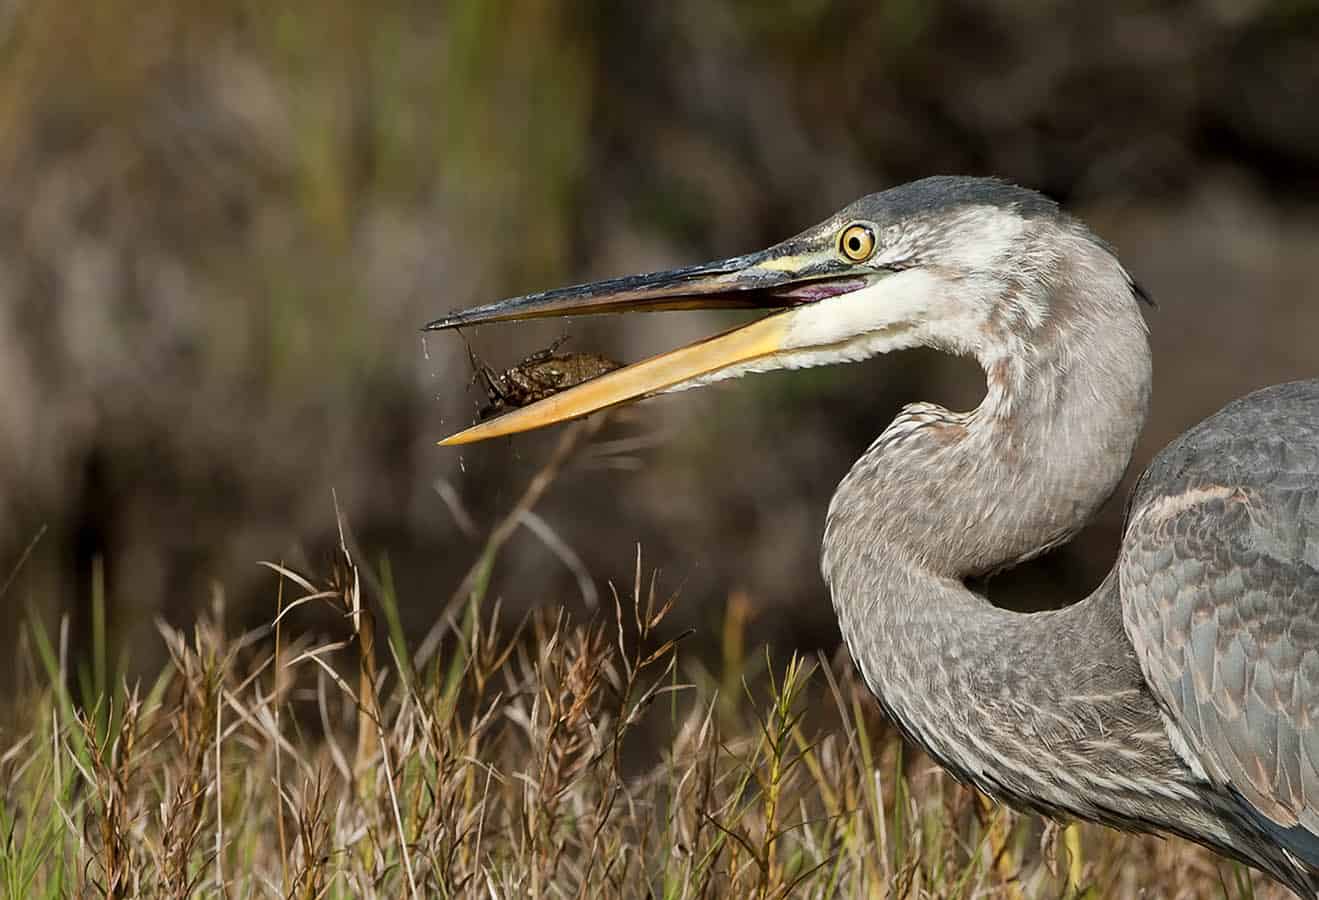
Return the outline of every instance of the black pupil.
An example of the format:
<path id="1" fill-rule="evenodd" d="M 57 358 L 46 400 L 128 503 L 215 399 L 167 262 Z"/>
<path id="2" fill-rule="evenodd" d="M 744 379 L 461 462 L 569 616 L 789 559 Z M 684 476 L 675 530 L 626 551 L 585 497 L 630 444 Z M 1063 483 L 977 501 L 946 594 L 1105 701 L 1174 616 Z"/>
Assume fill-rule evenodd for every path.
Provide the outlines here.
<path id="1" fill-rule="evenodd" d="M 850 238 L 848 244 L 850 250 L 854 252 L 859 252 L 861 248 L 862 244 L 860 237 L 854 234 Z"/>

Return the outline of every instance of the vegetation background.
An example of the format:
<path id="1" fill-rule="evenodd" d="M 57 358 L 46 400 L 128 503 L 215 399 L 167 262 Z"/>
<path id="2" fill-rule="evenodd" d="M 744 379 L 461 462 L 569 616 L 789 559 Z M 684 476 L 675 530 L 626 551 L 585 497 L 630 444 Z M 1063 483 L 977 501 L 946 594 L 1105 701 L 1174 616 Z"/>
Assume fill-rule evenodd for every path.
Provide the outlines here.
<path id="1" fill-rule="evenodd" d="M 1319 123 L 1319 5 L 1312 0 L 1056 3 L 1039 0 L 725 0 L 516 0 L 256 2 L 249 0 L 6 0 L 0 4 L 0 601 L 6 609 L 0 689 L 24 699 L 37 629 L 63 638 L 61 667 L 76 702 L 95 707 L 95 684 L 151 679 L 177 658 L 157 622 L 183 629 L 219 605 L 233 634 L 273 620 L 277 579 L 258 559 L 325 574 L 341 541 L 335 499 L 359 563 L 391 574 L 400 634 L 419 642 L 444 611 L 495 522 L 513 508 L 560 438 L 554 432 L 449 452 L 433 441 L 471 421 L 480 399 L 459 337 L 419 337 L 419 325 L 450 309 L 531 289 L 743 253 L 793 233 L 861 194 L 933 173 L 996 174 L 1060 198 L 1109 239 L 1154 297 L 1155 402 L 1133 471 L 1174 435 L 1250 388 L 1318 373 Z M 780 664 L 790 650 L 833 654 L 839 640 L 816 560 L 824 512 L 835 482 L 902 403 L 924 398 L 967 409 L 983 389 L 974 366 L 927 353 L 768 377 L 647 404 L 616 417 L 565 461 L 528 526 L 510 534 L 482 596 L 500 599 L 510 623 L 532 610 L 609 608 L 608 583 L 632 585 L 638 543 L 665 593 L 681 587 L 665 633 L 694 629 L 683 654 L 745 669 L 764 643 Z M 722 326 L 724 315 L 687 312 L 624 322 L 589 319 L 469 333 L 478 355 L 499 369 L 571 332 L 573 347 L 631 360 Z M 1030 609 L 1082 596 L 1099 582 L 1116 552 L 1121 496 L 1071 545 L 991 583 L 995 600 Z M 309 603 L 282 620 L 287 635 L 345 636 L 341 609 Z M 33 724 L 15 713 L 0 732 L 0 754 Z"/>

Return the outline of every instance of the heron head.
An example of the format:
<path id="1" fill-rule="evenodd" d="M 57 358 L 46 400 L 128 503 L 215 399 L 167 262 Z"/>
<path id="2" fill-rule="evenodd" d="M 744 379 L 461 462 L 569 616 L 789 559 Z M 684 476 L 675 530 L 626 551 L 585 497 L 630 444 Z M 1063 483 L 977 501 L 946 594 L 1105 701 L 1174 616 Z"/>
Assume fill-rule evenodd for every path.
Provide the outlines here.
<path id="1" fill-rule="evenodd" d="M 1057 250 L 1041 235 L 1071 226 L 1056 204 L 1035 192 L 991 179 L 937 176 L 864 197 L 817 225 L 766 250 L 702 265 L 551 290 L 461 311 L 427 324 L 426 330 L 551 316 L 703 308 L 759 308 L 771 311 L 765 317 L 710 338 L 630 365 L 452 436 L 443 444 L 459 444 L 518 432 L 574 418 L 649 395 L 693 387 L 753 372 L 855 361 L 898 349 L 928 345 L 985 360 L 1003 344 L 1006 334 L 1035 325 L 1046 313 L 1047 289 Z"/>

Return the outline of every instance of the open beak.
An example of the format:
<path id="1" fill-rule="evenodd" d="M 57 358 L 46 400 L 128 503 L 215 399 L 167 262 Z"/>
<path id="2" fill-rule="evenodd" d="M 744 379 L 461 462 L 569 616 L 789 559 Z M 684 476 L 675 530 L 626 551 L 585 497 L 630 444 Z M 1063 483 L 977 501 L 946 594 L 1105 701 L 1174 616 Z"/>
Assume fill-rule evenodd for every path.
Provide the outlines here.
<path id="1" fill-rule="evenodd" d="M 497 322 L 581 314 L 709 308 L 764 309 L 777 311 L 743 326 L 608 373 L 450 436 L 439 444 L 458 445 L 511 434 L 569 420 L 712 376 L 722 370 L 746 365 L 788 350 L 791 309 L 863 288 L 870 282 L 827 249 L 804 247 L 800 241 L 790 241 L 765 251 L 708 264 L 651 274 L 626 277 L 538 293 L 457 312 L 424 326 L 426 331 Z"/>

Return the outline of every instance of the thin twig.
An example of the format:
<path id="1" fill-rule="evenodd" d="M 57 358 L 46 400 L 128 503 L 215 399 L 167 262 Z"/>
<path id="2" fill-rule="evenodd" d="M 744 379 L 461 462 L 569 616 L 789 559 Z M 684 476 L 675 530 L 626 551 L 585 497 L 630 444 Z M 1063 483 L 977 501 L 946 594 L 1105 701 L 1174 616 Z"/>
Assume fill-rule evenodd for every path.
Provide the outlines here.
<path id="1" fill-rule="evenodd" d="M 391 801 L 392 809 L 399 838 L 400 848 L 409 882 L 411 895 L 414 899 L 420 896 L 418 890 L 414 874 L 396 792 L 389 751 L 385 743 L 383 724 L 378 724 L 382 745 L 381 750 Z"/>
<path id="2" fill-rule="evenodd" d="M 599 414 L 570 425 L 565 429 L 549 459 L 530 481 L 526 489 L 515 505 L 492 530 L 483 549 L 441 612 L 414 654 L 417 669 L 422 670 L 437 648 L 446 626 L 452 615 L 468 600 L 479 575 L 491 565 L 495 556 L 522 523 L 523 513 L 533 509 L 557 477 L 563 466 L 578 447 L 597 433 L 607 419 L 607 415 Z"/>
<path id="3" fill-rule="evenodd" d="M 222 896 L 228 896 L 223 867 L 223 808 L 224 804 L 222 774 L 222 758 L 223 722 L 222 713 L 224 705 L 224 691 L 222 682 L 217 688 L 215 743 L 215 754 L 216 816 L 215 859 L 217 883 Z"/>
<path id="4" fill-rule="evenodd" d="M 466 537 L 474 539 L 479 536 L 478 528 L 463 504 L 455 488 L 447 479 L 437 479 L 433 484 L 433 489 L 445 504 L 460 532 Z"/>
<path id="5" fill-rule="evenodd" d="M 598 592 L 594 582 L 580 556 L 560 537 L 543 517 L 531 510 L 524 510 L 521 514 L 521 521 L 569 570 L 577 580 L 583 602 L 588 609 L 595 609 L 598 604 Z"/>
<path id="6" fill-rule="evenodd" d="M 281 715 L 280 679 L 282 674 L 279 663 L 282 646 L 283 589 L 284 579 L 280 577 L 277 589 L 277 614 L 274 627 L 274 653 L 272 670 L 273 678 L 273 715 L 276 738 L 273 742 L 277 798 L 283 795 L 284 789 L 282 778 Z M 281 870 L 281 890 L 285 895 L 288 891 L 288 874 L 289 860 L 284 815 L 283 802 L 277 802 L 276 807 L 277 828 L 280 848 Z"/>
<path id="7" fill-rule="evenodd" d="M 0 600 L 3 598 L 36 546 L 45 534 L 47 530 L 47 526 L 43 524 L 22 552 L 4 583 L 0 587 Z"/>

